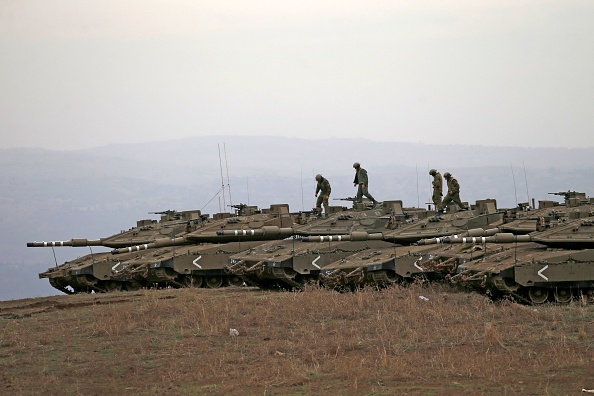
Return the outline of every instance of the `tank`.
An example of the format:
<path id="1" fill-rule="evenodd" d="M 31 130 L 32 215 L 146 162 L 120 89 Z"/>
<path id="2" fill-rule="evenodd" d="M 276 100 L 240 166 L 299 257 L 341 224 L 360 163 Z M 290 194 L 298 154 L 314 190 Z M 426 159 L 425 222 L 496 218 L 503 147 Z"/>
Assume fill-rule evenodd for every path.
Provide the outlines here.
<path id="1" fill-rule="evenodd" d="M 374 233 L 354 233 L 340 237 L 344 240 L 383 240 L 390 245 L 344 257 L 324 267 L 320 277 L 320 282 L 327 287 L 351 290 L 366 286 L 382 287 L 401 282 L 408 282 L 418 279 L 429 281 L 443 280 L 447 275 L 455 274 L 456 262 L 479 258 L 480 254 L 468 249 L 456 249 L 451 245 L 439 243 L 442 238 L 434 238 L 429 242 L 407 245 L 400 245 L 393 242 L 390 234 Z M 476 238 L 480 235 L 491 235 L 498 229 L 473 229 L 460 234 L 461 238 Z M 317 241 L 318 237 L 306 237 L 306 241 Z M 440 257 L 445 260 L 436 261 L 435 257 Z"/>
<path id="2" fill-rule="evenodd" d="M 515 235 L 508 233 L 502 233 L 474 241 L 464 241 L 460 238 L 452 238 L 443 242 L 454 244 L 461 244 L 489 252 L 482 259 L 459 263 L 456 269 L 456 274 L 451 277 L 451 281 L 462 286 L 485 293 L 495 298 L 509 298 L 529 304 L 541 304 L 547 302 L 568 303 L 577 298 L 589 303 L 594 303 L 594 217 L 570 221 L 562 225 L 554 226 L 545 231 L 537 231 L 524 235 Z"/>
<path id="3" fill-rule="evenodd" d="M 231 256 L 227 270 L 229 274 L 240 276 L 247 284 L 265 288 L 300 289 L 309 282 L 316 282 L 323 268 L 335 261 L 359 252 L 364 252 L 374 249 L 389 247 L 391 243 L 383 240 L 364 237 L 369 234 L 387 231 L 406 223 L 416 223 L 427 217 L 427 210 L 415 208 L 402 208 L 402 201 L 385 201 L 375 209 L 363 204 L 355 205 L 353 209 L 330 214 L 327 218 L 313 220 L 305 223 L 296 224 L 289 230 L 280 231 L 287 239 L 266 243 L 248 251 Z M 351 238 L 351 235 L 359 235 L 359 238 Z"/>
<path id="4" fill-rule="evenodd" d="M 32 247 L 79 246 L 101 246 L 114 248 L 111 253 L 90 254 L 56 267 L 38 275 L 42 278 L 48 278 L 52 286 L 63 292 L 105 292 L 117 290 L 133 290 L 139 287 L 160 286 L 183 286 L 197 283 L 195 279 L 202 278 L 207 275 L 221 276 L 228 259 L 204 260 L 197 266 L 193 262 L 194 258 L 187 260 L 197 248 L 184 250 L 175 248 L 179 245 L 198 245 L 212 240 L 221 243 L 240 241 L 244 243 L 250 241 L 250 236 L 236 235 L 223 238 L 217 235 L 217 231 L 226 230 L 238 230 L 254 227 L 266 227 L 278 229 L 290 226 L 294 218 L 290 215 L 286 204 L 278 204 L 260 212 L 256 207 L 238 206 L 236 214 L 224 213 L 215 214 L 212 218 L 197 211 L 174 212 L 176 211 L 154 212 L 161 215 L 161 221 L 142 220 L 133 228 L 110 237 L 93 240 L 75 238 L 68 241 L 50 242 L 31 242 L 26 245 Z M 185 277 L 193 271 L 200 272 L 188 281 Z M 222 284 L 227 284 L 230 276 L 224 276 Z M 240 251 L 232 247 L 228 254 Z"/>
<path id="5" fill-rule="evenodd" d="M 116 290 L 134 290 L 142 286 L 117 276 L 112 276 L 111 269 L 115 266 L 121 266 L 121 262 L 132 256 L 115 258 L 109 253 L 102 252 L 96 253 L 91 253 L 48 269 L 48 270 L 39 274 L 40 279 L 47 278 L 53 287 L 65 293 L 90 292 L 106 292 Z M 64 241 L 38 242 L 28 242 L 27 247 L 62 247 L 66 246 L 75 247 L 101 247 L 116 248 L 150 242 L 166 237 L 173 238 L 188 232 L 190 228 L 205 220 L 199 210 L 181 211 L 168 210 L 150 213 L 161 215 L 159 220 L 146 219 L 138 220 L 136 226 L 108 237 L 96 239 L 76 238 Z"/>
<path id="6" fill-rule="evenodd" d="M 147 249 L 141 252 L 125 253 L 121 256 L 130 255 L 134 256 L 124 262 L 121 269 L 115 268 L 113 274 L 149 287 L 172 287 L 176 288 L 189 287 L 201 287 L 216 288 L 226 286 L 243 286 L 245 281 L 236 275 L 228 274 L 223 270 L 228 262 L 230 255 L 237 254 L 246 250 L 252 249 L 264 242 L 258 241 L 240 241 L 217 244 L 213 243 Z M 112 255 L 113 258 L 121 255 Z"/>

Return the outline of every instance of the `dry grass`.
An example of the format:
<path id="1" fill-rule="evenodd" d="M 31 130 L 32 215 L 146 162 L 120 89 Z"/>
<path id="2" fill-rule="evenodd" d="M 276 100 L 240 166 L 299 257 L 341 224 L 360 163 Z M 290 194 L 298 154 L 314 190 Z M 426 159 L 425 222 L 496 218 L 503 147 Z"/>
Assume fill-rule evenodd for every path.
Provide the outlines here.
<path id="1" fill-rule="evenodd" d="M 63 395 L 144 394 L 305 394 L 520 395 L 554 395 L 579 394 L 582 388 L 594 389 L 594 306 L 581 305 L 528 307 L 507 302 L 494 303 L 479 295 L 453 292 L 445 286 L 413 286 L 345 293 L 310 288 L 303 292 L 268 292 L 250 289 L 151 290 L 133 293 L 62 296 L 40 299 L 0 302 L 0 394 L 59 394 Z M 230 328 L 238 330 L 239 336 L 229 335 Z"/>

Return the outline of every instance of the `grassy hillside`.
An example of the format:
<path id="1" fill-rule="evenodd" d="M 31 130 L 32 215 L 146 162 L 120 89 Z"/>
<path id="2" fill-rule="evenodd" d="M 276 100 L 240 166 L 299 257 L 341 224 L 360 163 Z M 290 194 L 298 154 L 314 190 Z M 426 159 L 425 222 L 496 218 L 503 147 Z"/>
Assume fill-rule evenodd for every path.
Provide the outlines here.
<path id="1" fill-rule="evenodd" d="M 506 302 L 494 303 L 477 294 L 459 293 L 446 286 L 413 285 L 406 288 L 397 287 L 378 291 L 373 289 L 344 294 L 313 288 L 298 293 L 268 292 L 246 288 L 155 290 L 128 293 L 78 295 L 0 302 L 0 384 L 5 394 L 59 394 L 66 395 L 145 394 L 278 395 L 282 394 L 407 395 L 554 395 L 579 394 L 581 389 L 594 389 L 594 305 L 578 305 L 529 307 Z"/>

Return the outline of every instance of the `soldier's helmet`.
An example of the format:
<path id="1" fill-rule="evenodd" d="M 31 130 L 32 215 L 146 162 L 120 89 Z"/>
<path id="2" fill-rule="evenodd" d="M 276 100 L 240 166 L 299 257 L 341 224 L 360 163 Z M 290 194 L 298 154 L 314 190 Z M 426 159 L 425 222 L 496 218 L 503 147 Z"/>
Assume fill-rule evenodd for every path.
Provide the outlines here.
<path id="1" fill-rule="evenodd" d="M 321 174 L 317 174 L 315 177 L 315 178 L 319 183 L 322 179 L 322 175 Z"/>
<path id="2" fill-rule="evenodd" d="M 435 176 L 437 172 L 436 169 L 431 169 L 429 172 L 429 173 L 431 176 Z"/>
<path id="3" fill-rule="evenodd" d="M 356 169 L 360 167 L 360 163 L 359 162 L 355 162 L 353 165 L 353 169 L 354 168 Z"/>
<path id="4" fill-rule="evenodd" d="M 449 172 L 445 172 L 443 176 L 444 176 L 444 178 L 448 179 L 452 176 L 451 175 Z"/>

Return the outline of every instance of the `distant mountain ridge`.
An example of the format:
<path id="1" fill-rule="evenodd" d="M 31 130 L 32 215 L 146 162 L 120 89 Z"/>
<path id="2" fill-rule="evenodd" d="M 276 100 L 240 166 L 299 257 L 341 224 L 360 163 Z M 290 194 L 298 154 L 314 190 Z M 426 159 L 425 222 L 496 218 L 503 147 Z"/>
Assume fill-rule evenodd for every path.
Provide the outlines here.
<path id="1" fill-rule="evenodd" d="M 500 207 L 511 207 L 530 198 L 561 200 L 546 193 L 571 189 L 593 195 L 594 148 L 572 149 L 434 145 L 386 142 L 380 143 L 364 139 L 334 139 L 314 140 L 262 137 L 210 136 L 159 142 L 100 146 L 96 148 L 72 151 L 59 151 L 28 148 L 0 150 L 1 221 L 0 232 L 0 267 L 5 271 L 4 278 L 0 277 L 0 299 L 19 298 L 36 295 L 35 289 L 44 295 L 54 292 L 45 282 L 37 279 L 37 274 L 55 263 L 51 250 L 25 248 L 26 242 L 37 240 L 61 240 L 76 237 L 99 238 L 132 227 L 138 219 L 151 218 L 148 212 L 170 209 L 200 209 L 207 214 L 230 209 L 223 206 L 241 202 L 266 207 L 273 203 L 288 203 L 292 211 L 309 210 L 314 204 L 314 175 L 320 172 L 332 182 L 333 198 L 354 196 L 352 163 L 358 161 L 369 171 L 371 193 L 378 199 L 401 199 L 406 206 L 425 206 L 430 192 L 429 167 L 452 172 L 460 182 L 462 199 L 470 202 L 486 198 L 496 198 Z M 58 263 L 89 253 L 89 249 L 62 248 L 54 250 Z M 8 276 L 9 268 L 30 268 L 27 278 Z M 221 187 L 225 187 L 224 203 Z M 4 283 L 10 278 L 10 286 Z"/>

